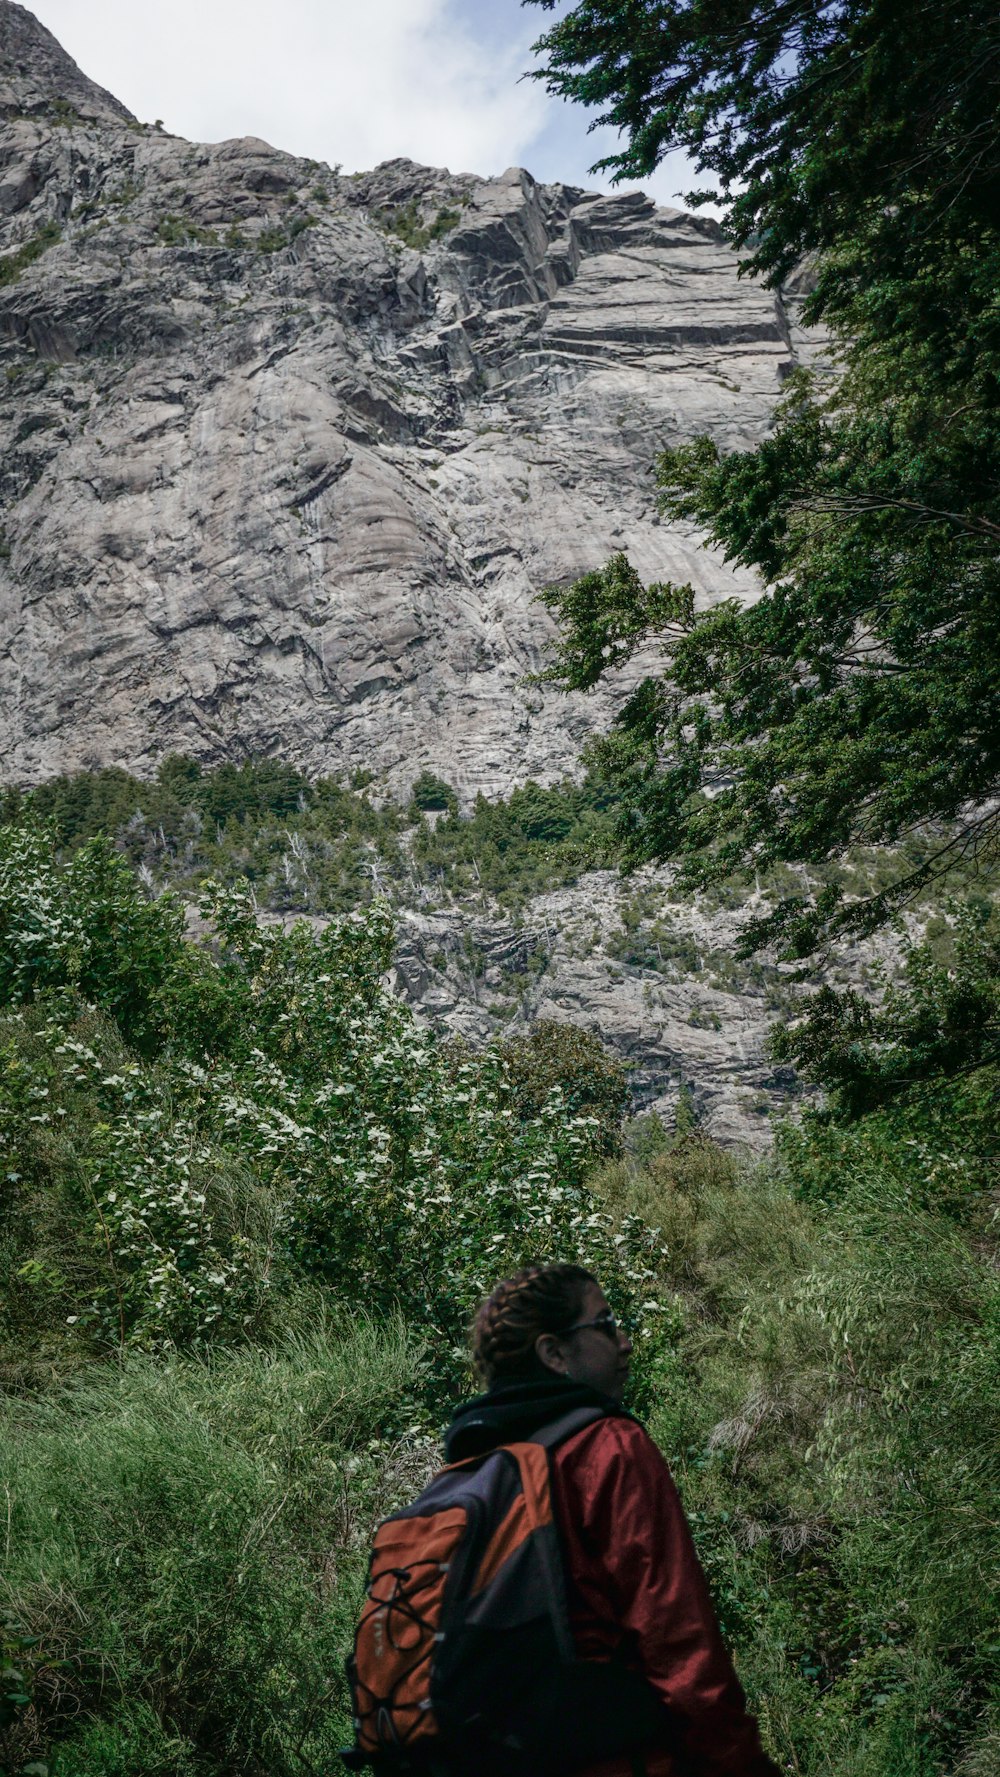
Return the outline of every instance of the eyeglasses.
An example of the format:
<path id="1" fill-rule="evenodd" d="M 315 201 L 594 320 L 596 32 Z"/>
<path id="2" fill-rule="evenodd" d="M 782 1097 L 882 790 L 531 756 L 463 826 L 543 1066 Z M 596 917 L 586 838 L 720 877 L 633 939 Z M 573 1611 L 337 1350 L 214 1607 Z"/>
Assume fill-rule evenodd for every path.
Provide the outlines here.
<path id="1" fill-rule="evenodd" d="M 566 1337 L 578 1331 L 592 1328 L 598 1330 L 613 1339 L 617 1337 L 619 1323 L 616 1316 L 608 1309 L 593 1319 L 577 1323 L 564 1330 L 560 1337 Z"/>

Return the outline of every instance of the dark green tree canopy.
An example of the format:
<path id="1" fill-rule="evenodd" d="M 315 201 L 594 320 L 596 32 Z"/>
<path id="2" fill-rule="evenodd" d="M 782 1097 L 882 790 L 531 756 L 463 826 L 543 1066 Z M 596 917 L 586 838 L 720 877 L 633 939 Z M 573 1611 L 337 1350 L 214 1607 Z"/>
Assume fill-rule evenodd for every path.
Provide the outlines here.
<path id="1" fill-rule="evenodd" d="M 779 280 L 802 253 L 856 247 L 848 262 L 823 267 L 816 308 L 847 287 L 859 290 L 956 240 L 992 235 L 1000 205 L 1000 139 L 996 127 L 1000 79 L 1000 15 L 992 0 L 733 0 L 580 0 L 539 39 L 543 78 L 552 92 L 598 110 L 594 123 L 615 125 L 625 135 L 622 149 L 597 164 L 620 178 L 645 178 L 674 147 L 692 152 L 699 170 L 716 174 L 734 241 L 750 249 L 748 265 Z M 552 12 L 558 0 L 525 0 Z"/>
<path id="2" fill-rule="evenodd" d="M 784 929 L 800 955 L 837 926 L 872 927 L 957 856 L 990 853 L 1000 830 L 1000 138 L 1000 14 L 979 0 L 748 5 L 736 0 L 583 0 L 539 40 L 551 89 L 597 107 L 626 133 L 622 152 L 608 163 L 622 177 L 650 171 L 667 148 L 684 146 L 719 177 L 731 239 L 747 250 L 744 267 L 776 283 L 806 250 L 817 254 L 811 311 L 833 327 L 832 372 L 796 375 L 760 448 L 726 456 L 707 438 L 665 452 L 657 470 L 665 512 L 698 525 L 728 558 L 757 569 L 766 591 L 755 606 L 696 611 L 690 587 L 642 586 L 624 556 L 548 597 L 562 634 L 551 678 L 567 687 L 590 687 L 655 635 L 664 639 L 664 668 L 630 695 L 597 755 L 623 791 L 622 846 L 627 863 L 684 855 L 695 881 L 783 861 L 821 864 L 855 842 L 888 844 L 922 823 L 951 823 L 917 874 L 862 906 L 845 907 L 835 892 L 787 902 L 751 935 L 757 941 Z"/>
<path id="3" fill-rule="evenodd" d="M 983 465 L 981 415 L 968 430 L 959 416 L 935 438 L 930 419 L 885 385 L 880 413 L 866 405 L 858 371 L 844 383 L 837 408 L 817 403 L 807 384 L 788 399 L 775 435 L 756 452 L 724 457 L 705 439 L 663 454 L 658 472 L 668 512 L 701 522 L 729 556 L 758 567 L 775 584 L 748 610 L 731 601 L 697 613 L 691 588 L 643 586 L 624 557 L 547 598 L 561 622 L 562 640 L 549 676 L 568 687 L 589 688 L 653 634 L 663 639 L 664 673 L 641 681 L 591 755 L 622 790 L 619 839 L 626 864 L 685 856 L 691 880 L 701 883 L 782 861 L 823 863 L 855 844 L 889 844 L 923 821 L 951 824 L 917 870 L 862 904 L 843 905 L 832 890 L 816 904 L 790 899 L 753 936 L 760 941 L 788 929 L 800 954 L 811 950 L 824 928 L 872 928 L 957 859 L 990 852 L 1000 831 L 994 797 L 1000 784 L 1000 500 L 978 516 L 968 511 L 968 489 Z"/>

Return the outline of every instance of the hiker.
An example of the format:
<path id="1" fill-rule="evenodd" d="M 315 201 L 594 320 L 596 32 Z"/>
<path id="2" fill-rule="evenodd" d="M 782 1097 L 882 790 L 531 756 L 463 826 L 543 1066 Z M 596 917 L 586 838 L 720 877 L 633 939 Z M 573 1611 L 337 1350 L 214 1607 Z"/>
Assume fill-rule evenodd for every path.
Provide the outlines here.
<path id="1" fill-rule="evenodd" d="M 445 1437 L 447 1459 L 452 1463 L 534 1435 L 579 1407 L 605 1410 L 555 1447 L 549 1457 L 555 1521 L 561 1534 L 572 1636 L 578 1659 L 624 1670 L 634 1690 L 623 1692 L 622 1746 L 635 1739 L 635 1721 L 643 1715 L 645 1747 L 575 1767 L 582 1777 L 778 1777 L 777 1768 L 764 1752 L 717 1625 L 704 1577 L 668 1466 L 641 1425 L 621 1409 L 632 1347 L 592 1274 L 574 1264 L 532 1265 L 496 1286 L 475 1317 L 473 1355 L 488 1392 L 458 1408 Z M 644 1682 L 634 1702 L 638 1674 Z"/>

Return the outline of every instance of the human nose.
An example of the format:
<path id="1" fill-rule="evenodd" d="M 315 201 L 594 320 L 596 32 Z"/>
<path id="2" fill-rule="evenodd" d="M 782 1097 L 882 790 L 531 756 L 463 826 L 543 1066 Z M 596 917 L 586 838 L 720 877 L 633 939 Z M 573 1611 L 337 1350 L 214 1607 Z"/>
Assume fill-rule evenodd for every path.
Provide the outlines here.
<path id="1" fill-rule="evenodd" d="M 618 1345 L 620 1353 L 624 1356 L 630 1355 L 633 1349 L 633 1342 L 626 1331 L 619 1326 L 618 1333 Z"/>

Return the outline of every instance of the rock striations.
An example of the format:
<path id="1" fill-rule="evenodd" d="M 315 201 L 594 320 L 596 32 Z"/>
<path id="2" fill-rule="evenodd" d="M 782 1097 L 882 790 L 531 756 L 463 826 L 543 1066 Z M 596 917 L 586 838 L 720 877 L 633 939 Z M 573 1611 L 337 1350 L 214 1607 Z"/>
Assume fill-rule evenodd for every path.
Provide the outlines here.
<path id="1" fill-rule="evenodd" d="M 208 759 L 274 750 L 314 771 L 367 766 L 399 790 L 425 765 L 453 779 L 463 797 L 563 775 L 600 709 L 525 688 L 550 633 L 537 591 L 594 567 L 623 547 L 644 575 L 691 580 L 706 598 L 752 590 L 685 531 L 659 523 L 649 473 L 656 445 L 704 430 L 735 446 L 760 437 L 793 357 L 788 317 L 773 294 L 742 280 L 714 222 L 655 207 L 639 191 L 611 197 L 536 181 L 518 168 L 490 180 L 395 161 L 351 179 L 251 138 L 197 146 L 142 124 L 85 77 L 27 10 L 0 0 L 0 752 L 5 780 L 28 783 L 53 772 L 113 761 L 143 771 L 172 748 Z"/>
<path id="2" fill-rule="evenodd" d="M 0 0 L 0 780 L 28 785 L 54 773 L 114 763 L 147 773 L 171 749 L 208 761 L 272 752 L 316 773 L 367 768 L 399 794 L 425 766 L 452 780 L 464 800 L 572 771 L 582 738 L 605 715 L 600 700 L 544 697 L 526 685 L 552 634 L 538 591 L 580 575 L 623 548 L 644 576 L 691 581 L 703 599 L 754 594 L 753 582 L 657 516 L 650 468 L 658 445 L 707 431 L 729 447 L 749 446 L 766 431 L 784 377 L 807 346 L 790 305 L 744 280 L 715 223 L 652 205 L 639 191 L 611 197 L 536 181 L 519 168 L 488 179 L 393 161 L 353 178 L 250 138 L 198 146 L 142 123 L 84 75 L 28 10 Z M 728 990 L 625 959 L 612 942 L 622 891 L 598 877 L 528 914 L 540 931 L 525 990 L 524 932 L 480 914 L 471 940 L 482 965 L 465 979 L 468 912 L 403 913 L 398 982 L 431 1017 L 474 1036 L 541 1013 L 597 1027 L 635 1065 L 641 1100 L 667 1107 L 683 1078 L 720 1134 L 756 1142 L 788 1083 L 770 1076 L 761 1045 L 771 1011 L 762 988 Z M 692 929 L 691 941 L 718 947 L 728 934 Z"/>

